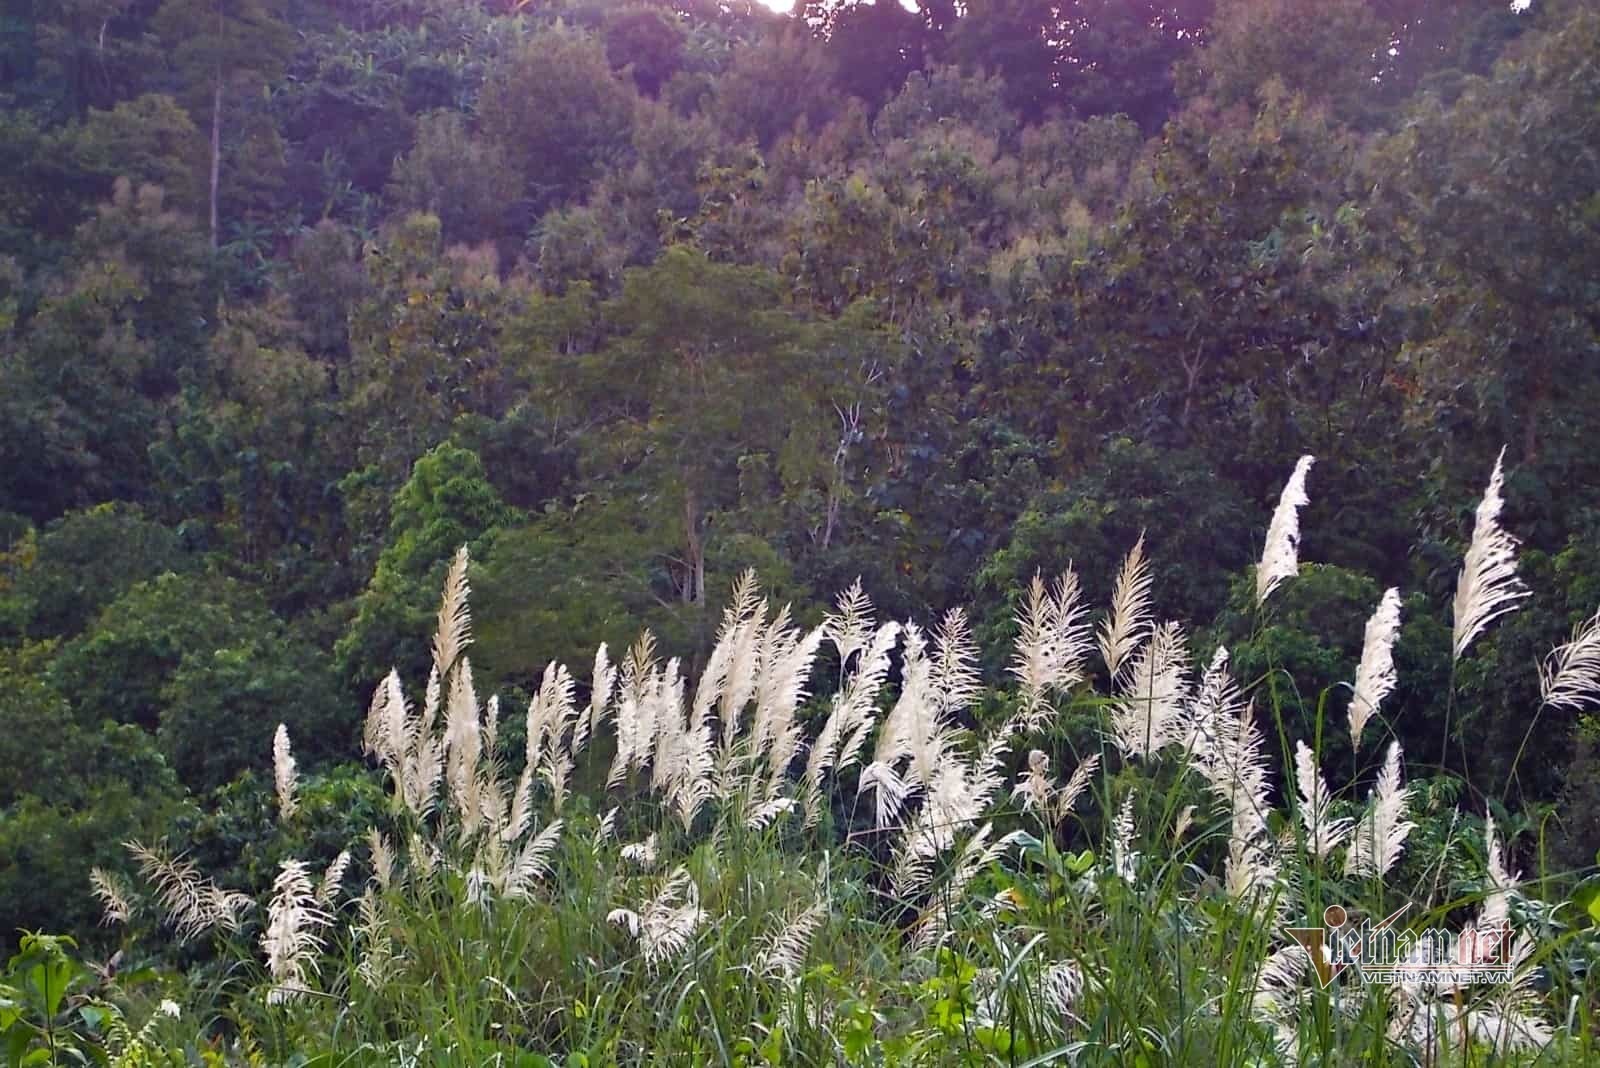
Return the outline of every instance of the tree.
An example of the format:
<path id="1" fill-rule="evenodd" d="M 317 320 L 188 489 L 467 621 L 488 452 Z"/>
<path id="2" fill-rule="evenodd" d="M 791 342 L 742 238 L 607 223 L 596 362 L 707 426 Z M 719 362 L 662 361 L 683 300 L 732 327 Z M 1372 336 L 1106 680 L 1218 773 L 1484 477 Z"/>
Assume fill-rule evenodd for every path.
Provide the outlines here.
<path id="1" fill-rule="evenodd" d="M 529 183 L 527 192 L 537 212 L 572 197 L 596 174 L 602 165 L 626 155 L 636 95 L 630 87 L 614 77 L 602 47 L 592 37 L 561 26 L 537 33 L 522 49 L 501 59 L 491 70 L 483 86 L 478 107 L 480 129 Z"/>
<path id="2" fill-rule="evenodd" d="M 1312 100 L 1327 102 L 1344 121 L 1364 121 L 1378 113 L 1380 98 L 1377 82 L 1381 56 L 1389 46 L 1390 33 L 1368 0 L 1219 0 L 1216 14 L 1210 25 L 1207 47 L 1198 54 L 1186 76 L 1191 91 L 1204 91 L 1218 103 L 1255 105 L 1261 87 L 1274 80 Z"/>
<path id="3" fill-rule="evenodd" d="M 203 308 L 208 287 L 204 243 L 189 221 L 166 208 L 160 188 L 117 181 L 111 201 L 77 231 L 69 263 L 26 323 L 19 341 L 0 357 L 0 493 L 40 521 L 108 499 L 150 501 L 150 446 L 161 433 L 163 406 L 196 372 L 205 355 Z"/>
<path id="4" fill-rule="evenodd" d="M 414 213 L 395 224 L 381 242 L 369 246 L 366 261 L 370 289 L 350 315 L 351 363 L 346 380 L 346 409 L 358 422 L 359 462 L 376 467 L 388 481 L 383 493 L 393 492 L 416 457 L 444 439 L 455 417 L 469 413 L 499 415 L 509 404 L 496 340 L 520 294 L 517 287 L 499 279 L 497 255 L 492 247 L 443 249 L 438 217 Z"/>
<path id="5" fill-rule="evenodd" d="M 548 354 L 536 372 L 538 386 L 558 431 L 575 434 L 592 472 L 617 471 L 618 481 L 633 487 L 665 526 L 678 528 L 677 551 L 670 556 L 674 593 L 685 604 L 703 604 L 706 594 L 706 540 L 712 515 L 738 500 L 741 462 L 757 451 L 776 457 L 793 428 L 816 416 L 815 390 L 819 370 L 807 356 L 802 325 L 781 306 L 777 279 L 762 270 L 713 263 L 696 251 L 675 245 L 653 266 L 626 271 L 621 294 L 601 314 L 620 335 L 598 353 Z"/>
<path id="6" fill-rule="evenodd" d="M 770 34 L 759 42 L 736 52 L 730 66 L 718 81 L 711 111 L 722 128 L 736 140 L 751 139 L 764 148 L 791 131 L 802 118 L 811 130 L 819 129 L 836 110 L 837 96 L 830 88 L 837 71 L 822 44 L 808 35 L 793 29 Z"/>
<path id="7" fill-rule="evenodd" d="M 519 513 L 505 504 L 488 481 L 478 455 L 446 442 L 418 458 L 408 480 L 393 497 L 387 541 L 368 584 L 356 600 L 354 621 L 334 649 L 345 675 L 358 691 L 367 692 L 393 667 L 404 673 L 420 670 L 425 675 L 428 654 L 425 641 L 445 570 L 458 548 L 466 544 L 479 559 L 499 529 L 516 521 Z"/>
<path id="8" fill-rule="evenodd" d="M 619 8 L 605 20 L 604 35 L 606 55 L 613 68 L 630 73 L 640 93 L 649 97 L 656 97 L 663 86 L 681 67 L 686 34 L 680 22 L 664 11 L 646 5 Z"/>
<path id="9" fill-rule="evenodd" d="M 0 618 L 13 619 L 21 638 L 72 637 L 81 631 L 106 605 L 118 598 L 133 585 L 169 571 L 180 572 L 193 568 L 198 561 L 182 547 L 179 537 L 172 530 L 145 518 L 137 507 L 109 503 L 56 520 L 35 537 L 0 558 L 0 605 Z"/>
<path id="10" fill-rule="evenodd" d="M 109 110 L 92 109 L 81 123 L 62 132 L 64 147 L 74 169 L 93 181 L 93 187 L 84 190 L 86 201 L 100 201 L 110 194 L 115 178 L 128 178 L 135 186 L 154 185 L 164 189 L 169 205 L 190 215 L 197 213 L 204 200 L 204 141 L 189 117 L 169 95 L 148 94 L 129 101 L 121 101 Z"/>
<path id="11" fill-rule="evenodd" d="M 1488 78 L 1466 77 L 1452 103 L 1427 95 L 1375 158 L 1376 217 L 1394 228 L 1410 255 L 1427 266 L 1432 284 L 1413 295 L 1428 328 L 1404 354 L 1406 380 L 1420 389 L 1417 420 L 1430 427 L 1474 426 L 1486 429 L 1484 452 L 1462 460 L 1481 467 L 1505 440 L 1515 441 L 1523 463 L 1540 463 L 1551 485 L 1580 484 L 1595 472 L 1593 450 L 1560 446 L 1557 455 L 1547 455 L 1546 442 L 1578 442 L 1592 432 L 1596 379 L 1596 338 L 1600 333 L 1592 280 L 1600 266 L 1600 233 L 1595 224 L 1595 190 L 1600 187 L 1600 152 L 1592 135 L 1600 96 L 1600 73 L 1592 59 L 1600 45 L 1600 14 L 1579 7 L 1571 18 L 1522 38 Z"/>
<path id="12" fill-rule="evenodd" d="M 418 120 L 415 143 L 409 153 L 396 161 L 387 195 L 402 210 L 431 213 L 439 218 L 445 240 L 475 243 L 502 238 L 520 200 L 525 178 L 513 168 L 501 143 L 487 143 L 472 133 L 464 116 L 455 111 L 435 111 Z"/>
<path id="13" fill-rule="evenodd" d="M 293 47 L 289 27 L 280 20 L 283 0 L 165 0 L 153 23 L 191 95 L 209 94 L 210 149 L 209 188 L 209 230 L 212 249 L 218 248 L 223 113 L 226 91 L 266 84 L 277 76 Z"/>

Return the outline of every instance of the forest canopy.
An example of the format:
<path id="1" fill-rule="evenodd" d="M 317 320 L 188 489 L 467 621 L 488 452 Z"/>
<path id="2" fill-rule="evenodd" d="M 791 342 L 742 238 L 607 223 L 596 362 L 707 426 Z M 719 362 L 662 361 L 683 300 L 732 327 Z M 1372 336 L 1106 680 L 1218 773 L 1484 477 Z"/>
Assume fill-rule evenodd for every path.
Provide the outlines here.
<path id="1" fill-rule="evenodd" d="M 386 801 L 359 749 L 364 711 L 391 670 L 416 684 L 428 677 L 440 587 L 462 546 L 469 552 L 477 691 L 526 703 L 552 661 L 586 667 L 601 642 L 620 655 L 644 629 L 692 675 L 706 667 L 739 576 L 749 570 L 808 627 L 857 579 L 885 619 L 934 621 L 965 605 L 991 697 L 1010 701 L 1006 656 L 1031 579 L 1072 569 L 1102 605 L 1136 542 L 1149 562 L 1152 619 L 1188 621 L 1198 648 L 1228 647 L 1238 679 L 1293 676 L 1296 689 L 1272 693 L 1292 737 L 1308 737 L 1358 673 L 1364 621 L 1395 587 L 1402 618 L 1388 725 L 1414 765 L 1479 816 L 1518 820 L 1563 871 L 1594 866 L 1600 803 L 1600 719 L 1587 701 L 1543 711 L 1537 666 L 1600 606 L 1600 12 L 1581 0 L 926 0 L 806 0 L 788 14 L 735 0 L 25 0 L 0 15 L 0 702 L 0 950 L 29 929 L 103 939 L 89 868 L 129 868 L 124 841 L 168 839 L 236 889 L 263 891 L 289 849 L 365 833 Z M 1489 474 L 1503 456 L 1505 526 L 1535 610 L 1506 615 L 1461 658 L 1446 615 Z M 1257 612 L 1255 571 L 1284 482 L 1300 455 L 1314 455 L 1298 575 Z M 299 839 L 266 819 L 279 724 L 291 735 L 306 797 Z M 1376 774 L 1341 736 L 1322 755 L 1334 789 L 1367 791 Z"/>

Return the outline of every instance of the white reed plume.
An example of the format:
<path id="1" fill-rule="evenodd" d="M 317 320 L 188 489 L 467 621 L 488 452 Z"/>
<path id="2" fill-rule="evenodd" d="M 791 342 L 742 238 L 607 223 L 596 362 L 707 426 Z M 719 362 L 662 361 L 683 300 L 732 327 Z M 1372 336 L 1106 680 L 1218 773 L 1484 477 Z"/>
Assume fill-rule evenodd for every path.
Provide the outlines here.
<path id="1" fill-rule="evenodd" d="M 686 868 L 680 866 L 671 873 L 658 893 L 644 903 L 639 911 L 622 908 L 612 910 L 607 917 L 608 922 L 624 927 L 639 945 L 647 965 L 654 966 L 674 958 L 686 948 L 706 916 L 699 903 L 699 893 Z"/>
<path id="2" fill-rule="evenodd" d="M 547 878 L 551 872 L 550 857 L 559 841 L 563 825 L 561 820 L 555 819 L 526 844 L 516 856 L 504 880 L 503 893 L 507 898 L 516 899 L 530 897 L 535 884 Z"/>
<path id="3" fill-rule="evenodd" d="M 123 843 L 136 861 L 145 880 L 150 883 L 180 939 L 188 940 L 217 929 L 233 932 L 239 930 L 243 912 L 255 904 L 248 896 L 236 891 L 224 891 L 201 873 L 191 860 L 170 857 L 161 847 L 147 847 L 135 841 Z"/>
<path id="4" fill-rule="evenodd" d="M 1117 577 L 1107 616 L 1102 622 L 1097 634 L 1100 651 L 1110 677 L 1115 680 L 1125 660 L 1139 645 L 1152 626 L 1151 601 L 1152 578 L 1144 552 L 1144 536 L 1142 532 L 1125 559 Z"/>
<path id="5" fill-rule="evenodd" d="M 1125 796 L 1114 818 L 1109 852 L 1112 872 L 1125 882 L 1132 883 L 1135 877 L 1138 854 L 1132 850 L 1134 831 L 1133 803 L 1135 791 L 1130 789 Z"/>
<path id="6" fill-rule="evenodd" d="M 445 706 L 446 721 L 444 734 L 445 778 L 451 800 L 461 821 L 461 834 L 470 836 L 477 828 L 481 819 L 480 763 L 483 753 L 482 724 L 470 660 L 462 656 L 450 674 L 449 696 Z"/>
<path id="7" fill-rule="evenodd" d="M 1406 818 L 1410 789 L 1403 786 L 1401 772 L 1401 748 L 1398 742 L 1392 742 L 1374 787 L 1367 810 L 1356 824 L 1354 838 L 1347 852 L 1345 870 L 1347 874 L 1361 876 L 1381 876 L 1387 873 L 1398 860 L 1402 852 L 1405 840 L 1415 825 Z"/>
<path id="8" fill-rule="evenodd" d="M 303 862 L 291 859 L 283 862 L 274 883 L 267 921 L 261 940 L 273 985 L 268 995 L 268 1003 L 278 1003 L 294 999 L 308 991 L 310 980 L 318 971 L 317 955 L 324 946 L 318 931 L 330 923 L 331 917 L 319 907 L 310 876 Z"/>
<path id="9" fill-rule="evenodd" d="M 1027 770 L 1021 775 L 1012 792 L 1012 798 L 1021 800 L 1023 812 L 1037 811 L 1042 819 L 1049 820 L 1051 811 L 1054 787 L 1049 777 L 1049 756 L 1041 750 L 1035 749 L 1029 753 Z"/>
<path id="10" fill-rule="evenodd" d="M 870 639 L 860 638 L 866 644 L 852 647 L 852 653 L 858 650 L 862 652 L 841 688 L 834 697 L 829 715 L 807 755 L 803 793 L 806 826 L 814 826 L 823 808 L 822 785 L 828 773 L 842 771 L 855 763 L 874 722 L 875 701 L 891 666 L 891 654 L 899 636 L 899 626 L 891 621 L 872 631 Z M 841 600 L 841 609 L 862 612 L 862 598 L 855 601 Z M 869 601 L 864 611 L 871 612 Z M 871 626 L 867 619 L 861 626 Z"/>
<path id="11" fill-rule="evenodd" d="M 571 752 L 574 757 L 581 753 L 588 741 L 597 734 L 607 714 L 618 673 L 616 667 L 610 663 L 607 645 L 601 642 L 597 650 L 592 671 L 590 701 L 585 714 L 580 716 L 575 726 L 571 747 Z"/>
<path id="12" fill-rule="evenodd" d="M 948 876 L 933 898 L 923 909 L 916 922 L 913 948 L 926 954 L 943 943 L 950 933 L 949 919 L 964 899 L 967 887 L 979 874 L 1000 860 L 1018 842 L 1031 837 L 1021 830 L 1013 831 L 991 843 L 993 824 L 985 823 L 967 841 L 951 867 Z M 903 901 L 921 893 L 930 880 L 932 856 L 911 860 L 904 872 L 897 872 L 896 893 Z"/>
<path id="13" fill-rule="evenodd" d="M 469 556 L 467 545 L 462 545 L 456 553 L 446 573 L 436 624 L 432 650 L 434 667 L 442 677 L 448 674 L 461 653 L 472 640 L 470 612 L 468 602 L 470 591 L 467 575 Z"/>
<path id="14" fill-rule="evenodd" d="M 1168 621 L 1157 628 L 1135 657 L 1125 675 L 1110 713 L 1110 739 L 1125 756 L 1152 756 L 1170 744 L 1182 741 L 1186 730 L 1183 715 L 1189 694 L 1188 673 L 1190 665 L 1186 644 L 1180 625 Z"/>
<path id="15" fill-rule="evenodd" d="M 826 616 L 824 624 L 828 641 L 833 645 L 840 660 L 841 673 L 848 665 L 851 657 L 857 650 L 864 649 L 873 630 L 873 604 L 863 589 L 861 580 L 858 576 L 848 589 L 837 596 L 835 610 Z"/>
<path id="16" fill-rule="evenodd" d="M 1312 750 L 1302 741 L 1297 740 L 1295 758 L 1296 784 L 1298 789 L 1300 818 L 1307 835 L 1308 848 L 1319 858 L 1325 857 L 1342 843 L 1352 830 L 1351 820 L 1344 818 L 1336 818 L 1331 815 L 1332 798 Z"/>
<path id="17" fill-rule="evenodd" d="M 781 915 L 769 931 L 759 940 L 755 953 L 755 966 L 758 974 L 777 980 L 786 985 L 792 983 L 798 978 L 815 935 L 828 916 L 828 904 L 820 898 L 797 911 L 791 910 Z"/>
<path id="18" fill-rule="evenodd" d="M 579 714 L 574 701 L 575 681 L 565 666 L 552 661 L 546 666 L 537 692 L 530 702 L 526 717 L 525 762 L 528 767 L 542 767 L 546 753 L 555 751 L 560 745 L 565 730 L 577 720 Z"/>
<path id="19" fill-rule="evenodd" d="M 1506 866 L 1502 844 L 1498 839 L 1492 815 L 1486 815 L 1485 830 L 1487 890 L 1482 908 L 1474 926 L 1480 931 L 1495 931 L 1507 929 L 1509 924 L 1509 905 L 1511 897 L 1517 892 L 1521 881 L 1520 873 L 1512 873 Z"/>
<path id="20" fill-rule="evenodd" d="M 593 852 L 598 853 L 602 845 L 615 837 L 616 825 L 619 810 L 619 806 L 613 806 L 601 818 L 592 837 L 591 847 Z"/>
<path id="21" fill-rule="evenodd" d="M 1009 671 L 1018 682 L 1024 723 L 1030 730 L 1042 726 L 1050 710 L 1046 697 L 1048 692 L 1063 693 L 1084 679 L 1083 661 L 1091 647 L 1087 610 L 1080 602 L 1080 583 L 1075 573 L 1070 567 L 1047 589 L 1041 574 L 1035 573 L 1025 603 L 1016 615 L 1018 634 Z"/>
<path id="22" fill-rule="evenodd" d="M 135 909 L 134 897 L 131 889 L 121 877 L 100 867 L 92 867 L 90 873 L 90 881 L 93 894 L 101 902 L 103 913 L 100 923 L 107 926 L 118 923 L 127 924 Z"/>
<path id="23" fill-rule="evenodd" d="M 1066 818 L 1078 800 L 1087 790 L 1092 778 L 1099 768 L 1101 758 L 1098 753 L 1090 753 L 1079 763 L 1065 785 L 1057 791 L 1054 799 L 1053 818 L 1058 821 Z"/>
<path id="24" fill-rule="evenodd" d="M 500 716 L 500 703 L 498 695 L 491 695 L 485 703 L 484 721 L 482 730 L 486 752 L 493 757 L 497 745 Z"/>
<path id="25" fill-rule="evenodd" d="M 388 889 L 393 885 L 395 856 L 393 847 L 385 835 L 375 828 L 369 828 L 368 835 L 373 878 L 381 888 Z"/>
<path id="26" fill-rule="evenodd" d="M 932 691 L 944 712 L 954 714 L 969 708 L 983 689 L 978 663 L 979 653 L 964 611 L 955 607 L 946 613 L 934 635 L 934 652 L 930 665 L 930 680 Z"/>
<path id="27" fill-rule="evenodd" d="M 291 751 L 290 740 L 286 725 L 280 723 L 276 729 L 273 742 L 274 779 L 280 818 L 286 820 L 294 815 L 298 807 L 296 794 L 298 782 L 295 761 Z"/>
<path id="28" fill-rule="evenodd" d="M 351 852 L 347 849 L 340 852 L 325 870 L 318 885 L 316 897 L 319 904 L 330 906 L 337 904 L 347 870 L 352 858 Z"/>
<path id="29" fill-rule="evenodd" d="M 378 895 L 369 887 L 358 900 L 358 921 L 351 931 L 362 948 L 356 971 L 357 976 L 369 989 L 378 990 L 383 988 L 393 976 L 396 962 L 393 943 Z"/>
<path id="30" fill-rule="evenodd" d="M 1452 1030 L 1463 1038 L 1467 1034 L 1498 1053 L 1541 1050 L 1554 1040 L 1554 1031 L 1542 1017 L 1543 1001 L 1540 971 L 1532 962 L 1536 949 L 1534 940 L 1524 933 L 1511 941 L 1500 963 L 1511 971 L 1511 982 L 1498 984 L 1482 1004 L 1464 1010 L 1464 1026 Z M 1496 944 L 1505 945 L 1502 940 L 1496 939 Z"/>
<path id="31" fill-rule="evenodd" d="M 1359 751 L 1361 735 L 1366 724 L 1378 711 L 1380 704 L 1396 685 L 1397 679 L 1393 658 L 1393 649 L 1400 627 L 1401 603 L 1398 588 L 1388 588 L 1365 627 L 1363 645 L 1348 712 L 1348 719 L 1353 747 Z"/>
<path id="32" fill-rule="evenodd" d="M 623 861 L 633 864 L 644 870 L 648 870 L 654 867 L 657 861 L 657 834 L 653 832 L 641 841 L 625 845 L 620 852 L 620 856 Z"/>
<path id="33" fill-rule="evenodd" d="M 1569 641 L 1551 651 L 1539 668 L 1542 704 L 1549 707 L 1564 708 L 1577 712 L 1600 702 L 1600 610 L 1575 628 Z"/>
<path id="34" fill-rule="evenodd" d="M 1306 487 L 1307 476 L 1315 458 L 1309 455 L 1303 455 L 1299 459 L 1290 478 L 1284 487 L 1269 526 L 1256 576 L 1257 581 L 1256 600 L 1259 605 L 1285 580 L 1298 574 L 1298 552 L 1300 537 L 1298 510 L 1309 503 Z"/>
<path id="35" fill-rule="evenodd" d="M 1477 508 L 1473 535 L 1459 577 L 1453 605 L 1453 657 L 1459 660 L 1475 637 L 1493 620 L 1517 607 L 1530 593 L 1516 574 L 1515 552 L 1519 542 L 1499 525 L 1499 516 L 1504 504 L 1502 494 L 1505 447 L 1501 449 L 1483 497 Z"/>

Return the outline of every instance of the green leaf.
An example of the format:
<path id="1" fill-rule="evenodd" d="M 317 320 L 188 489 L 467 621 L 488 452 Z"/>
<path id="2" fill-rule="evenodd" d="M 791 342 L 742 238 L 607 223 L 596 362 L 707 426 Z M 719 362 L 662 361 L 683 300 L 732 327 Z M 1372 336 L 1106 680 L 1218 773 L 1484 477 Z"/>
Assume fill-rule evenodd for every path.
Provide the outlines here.
<path id="1" fill-rule="evenodd" d="M 1590 878 L 1579 885 L 1575 890 L 1572 896 L 1573 901 L 1589 918 L 1592 924 L 1600 925 L 1600 878 Z"/>

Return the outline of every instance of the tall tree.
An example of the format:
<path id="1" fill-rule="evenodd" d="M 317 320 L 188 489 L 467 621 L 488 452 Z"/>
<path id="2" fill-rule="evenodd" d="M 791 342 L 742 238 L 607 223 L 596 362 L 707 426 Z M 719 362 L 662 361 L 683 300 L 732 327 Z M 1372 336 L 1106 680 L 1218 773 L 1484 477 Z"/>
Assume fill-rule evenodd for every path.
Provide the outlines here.
<path id="1" fill-rule="evenodd" d="M 277 77 L 292 51 L 293 38 L 289 27 L 281 20 L 282 0 L 166 0 L 156 15 L 155 26 L 192 98 L 209 98 L 210 146 L 209 189 L 209 231 L 212 248 L 217 248 L 219 227 L 218 208 L 221 171 L 223 116 L 227 90 L 265 84 Z"/>

